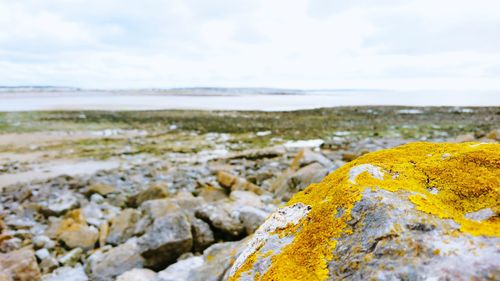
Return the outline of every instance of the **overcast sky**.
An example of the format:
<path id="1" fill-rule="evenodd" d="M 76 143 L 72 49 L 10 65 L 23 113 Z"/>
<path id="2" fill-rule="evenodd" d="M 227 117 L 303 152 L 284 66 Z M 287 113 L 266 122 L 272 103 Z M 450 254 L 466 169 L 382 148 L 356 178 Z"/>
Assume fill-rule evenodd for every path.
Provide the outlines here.
<path id="1" fill-rule="evenodd" d="M 219 0 L 30 0 L 0 0 L 0 85 L 48 85 L 96 88 L 188 87 L 193 86 L 311 88 L 441 89 L 500 90 L 500 0 Z"/>

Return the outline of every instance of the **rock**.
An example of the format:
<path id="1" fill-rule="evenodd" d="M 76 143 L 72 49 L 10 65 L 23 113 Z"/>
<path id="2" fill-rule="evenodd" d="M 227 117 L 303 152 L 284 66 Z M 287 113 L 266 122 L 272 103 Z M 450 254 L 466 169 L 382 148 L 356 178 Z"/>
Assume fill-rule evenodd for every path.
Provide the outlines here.
<path id="1" fill-rule="evenodd" d="M 145 266 L 157 270 L 164 268 L 176 260 L 183 253 L 191 251 L 193 244 L 193 239 L 191 231 L 191 226 L 184 214 L 180 213 L 175 213 L 173 214 L 168 214 L 154 220 L 153 225 L 147 230 L 145 234 L 138 239 L 138 245 L 140 246 L 142 256 L 146 259 Z"/>
<path id="2" fill-rule="evenodd" d="M 214 244 L 205 250 L 203 254 L 203 264 L 200 266 L 190 266 L 189 277 L 188 281 L 212 281 L 227 280 L 228 276 L 227 275 L 229 269 L 233 264 L 235 260 L 248 241 L 246 240 L 242 240 L 237 242 L 227 242 Z M 161 272 L 159 276 L 162 276 Z"/>
<path id="3" fill-rule="evenodd" d="M 342 160 L 348 162 L 352 161 L 359 157 L 358 154 L 351 152 L 346 152 L 342 153 Z"/>
<path id="4" fill-rule="evenodd" d="M 195 252 L 201 252 L 209 246 L 215 242 L 214 235 L 209 225 L 200 219 L 194 218 L 191 223 L 191 227 L 193 239 L 193 247 Z"/>
<path id="5" fill-rule="evenodd" d="M 202 198 L 207 202 L 213 202 L 221 200 L 227 199 L 228 197 L 225 190 L 221 188 L 212 186 L 210 185 L 204 185 L 204 186 L 199 192 L 198 196 Z"/>
<path id="6" fill-rule="evenodd" d="M 318 163 L 312 163 L 295 171 L 291 170 L 285 172 L 281 177 L 276 180 L 274 188 L 275 188 L 275 195 L 277 198 L 281 198 L 285 200 L 289 199 L 292 195 L 310 185 L 310 184 L 319 182 L 328 174 L 328 170 Z"/>
<path id="7" fill-rule="evenodd" d="M 459 143 L 468 142 L 472 142 L 476 140 L 474 134 L 464 134 L 466 135 L 461 135 L 457 136 L 454 140 L 454 142 Z"/>
<path id="8" fill-rule="evenodd" d="M 48 250 L 44 248 L 45 249 L 40 249 L 36 251 L 35 252 L 35 256 L 40 260 L 39 267 L 41 269 L 42 273 L 47 273 L 52 271 L 58 267 L 59 265 L 56 259 L 52 256 Z"/>
<path id="9" fill-rule="evenodd" d="M 160 185 L 154 184 L 147 188 L 147 189 L 140 192 L 136 195 L 129 198 L 128 206 L 129 205 L 135 207 L 139 206 L 140 205 L 144 202 L 150 200 L 156 199 L 160 199 L 168 197 L 169 195 L 168 189 L 166 185 Z"/>
<path id="10" fill-rule="evenodd" d="M 66 215 L 65 219 L 61 223 L 58 228 L 57 233 L 57 237 L 63 242 L 70 248 L 75 248 L 79 247 L 85 249 L 92 249 L 97 241 L 98 240 L 99 232 L 95 227 L 87 225 L 85 219 L 81 213 L 79 209 L 72 211 Z"/>
<path id="11" fill-rule="evenodd" d="M 115 245 L 123 243 L 133 236 L 137 233 L 136 227 L 137 223 L 141 217 L 141 213 L 137 210 L 129 208 L 123 210 L 116 216 L 110 221 L 111 226 L 110 226 L 108 234 L 106 240 L 107 243 Z"/>
<path id="12" fill-rule="evenodd" d="M 287 205 L 271 215 L 253 236 L 230 270 L 230 280 L 252 280 L 257 277 L 266 280 L 368 280 L 372 279 L 381 280 L 495 280 L 499 278 L 500 254 L 497 247 L 500 242 L 500 223 L 498 219 L 498 179 L 500 175 L 500 144 L 451 144 L 412 143 L 397 148 L 366 154 L 347 164 L 331 174 L 319 184 L 312 185 L 292 198 Z"/>
<path id="13" fill-rule="evenodd" d="M 262 208 L 264 207 L 264 203 L 262 202 L 261 197 L 252 192 L 248 191 L 244 191 L 236 190 L 230 193 L 230 199 L 234 201 L 236 205 L 243 206 L 252 206 Z"/>
<path id="14" fill-rule="evenodd" d="M 153 271 L 148 269 L 140 268 L 135 268 L 120 275 L 116 280 L 117 281 L 158 281 L 156 272 Z"/>
<path id="15" fill-rule="evenodd" d="M 75 193 L 68 191 L 64 191 L 62 192 L 54 192 L 49 194 L 48 200 L 42 201 L 40 204 L 40 211 L 46 216 L 58 216 L 63 214 L 70 210 L 77 208 L 79 204 Z"/>
<path id="16" fill-rule="evenodd" d="M 74 267 L 67 267 L 67 266 L 56 269 L 55 271 L 50 274 L 42 276 L 42 281 L 87 281 L 89 280 L 81 264 L 78 264 Z"/>
<path id="17" fill-rule="evenodd" d="M 25 281 L 35 281 L 40 280 L 41 276 L 39 268 L 36 260 L 34 251 L 29 248 L 23 248 L 18 250 L 12 251 L 8 253 L 0 254 L 0 280 Z"/>
<path id="18" fill-rule="evenodd" d="M 192 277 L 191 272 L 199 268 L 203 265 L 204 261 L 203 257 L 199 256 L 196 256 L 182 260 L 181 260 L 171 265 L 164 270 L 158 273 L 159 281 L 189 281 L 193 280 Z"/>
<path id="19" fill-rule="evenodd" d="M 269 213 L 255 207 L 249 206 L 240 206 L 242 207 L 238 208 L 240 220 L 245 228 L 247 235 L 249 235 L 255 232 L 256 230 L 265 220 L 268 217 Z"/>
<path id="20" fill-rule="evenodd" d="M 44 235 L 38 235 L 33 237 L 32 241 L 36 249 L 42 248 L 51 249 L 55 247 L 55 242 L 48 237 Z"/>
<path id="21" fill-rule="evenodd" d="M 139 247 L 136 239 L 132 238 L 125 243 L 113 248 L 104 248 L 97 251 L 90 256 L 87 261 L 87 271 L 92 280 L 99 281 L 110 281 L 112 280 L 121 274 L 134 268 L 141 268 L 144 263 L 144 258 L 141 256 Z"/>
<path id="22" fill-rule="evenodd" d="M 321 164 L 324 168 L 330 169 L 333 165 L 332 161 L 324 156 L 323 154 L 316 152 L 314 152 L 309 149 L 303 149 L 301 153 L 300 165 L 301 167 L 306 166 L 313 163 L 317 163 Z"/>
<path id="23" fill-rule="evenodd" d="M 223 234 L 228 235 L 233 238 L 240 237 L 244 234 L 245 228 L 239 218 L 239 213 L 233 211 L 233 206 L 226 203 L 216 204 L 207 204 L 199 208 L 195 213 L 196 217 L 201 219 L 209 224 L 213 228 Z"/>
<path id="24" fill-rule="evenodd" d="M 21 248 L 22 246 L 22 239 L 16 237 L 12 237 L 9 235 L 5 235 L 2 237 L 0 237 L 0 252 L 10 252 Z"/>
<path id="25" fill-rule="evenodd" d="M 491 130 L 485 137 L 488 139 L 499 141 L 500 141 L 500 129 L 494 129 L 496 130 Z"/>
<path id="26" fill-rule="evenodd" d="M 286 150 L 282 147 L 270 147 L 272 148 L 257 149 L 253 149 L 240 152 L 229 157 L 226 158 L 229 159 L 241 159 L 256 160 L 266 158 L 273 158 L 281 156 L 285 154 Z"/>
<path id="27" fill-rule="evenodd" d="M 96 193 L 100 195 L 105 196 L 116 191 L 116 189 L 112 186 L 106 184 L 100 183 L 96 183 L 91 185 L 87 187 L 87 193 L 89 196 Z"/>
<path id="28" fill-rule="evenodd" d="M 189 219 L 193 217 L 196 209 L 200 206 L 204 204 L 204 199 L 195 197 L 190 193 L 185 193 L 181 192 L 172 198 L 160 199 L 146 201 L 141 205 L 140 209 L 151 218 L 156 218 L 164 216 L 166 214 L 176 213 L 179 212 L 185 214 Z"/>
<path id="29" fill-rule="evenodd" d="M 59 257 L 58 261 L 63 265 L 68 266 L 72 266 L 78 263 L 83 253 L 83 250 L 80 248 L 74 248 L 65 254 L 60 257 Z"/>
<path id="30" fill-rule="evenodd" d="M 259 195 L 264 193 L 264 192 L 260 187 L 255 185 L 255 184 L 249 182 L 245 179 L 239 177 L 225 171 L 222 170 L 216 173 L 217 180 L 221 186 L 229 190 L 229 191 L 240 190 L 251 191 Z"/>

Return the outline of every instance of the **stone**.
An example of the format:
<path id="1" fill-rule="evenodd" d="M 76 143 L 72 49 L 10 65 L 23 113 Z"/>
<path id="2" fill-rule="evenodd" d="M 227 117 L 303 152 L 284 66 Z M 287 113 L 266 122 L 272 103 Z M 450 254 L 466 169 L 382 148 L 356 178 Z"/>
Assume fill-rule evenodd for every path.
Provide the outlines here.
<path id="1" fill-rule="evenodd" d="M 495 130 L 491 130 L 485 137 L 488 139 L 493 140 L 500 141 L 500 129 L 493 129 Z"/>
<path id="2" fill-rule="evenodd" d="M 58 258 L 58 261 L 63 265 L 68 266 L 72 266 L 78 263 L 83 253 L 83 252 L 82 248 L 75 248 L 71 250 Z"/>
<path id="3" fill-rule="evenodd" d="M 77 199 L 75 193 L 68 191 L 63 191 L 61 192 L 56 192 L 50 193 L 48 199 L 40 202 L 40 211 L 46 216 L 58 216 L 63 214 L 70 210 L 77 208 L 79 204 Z"/>
<path id="4" fill-rule="evenodd" d="M 282 147 L 269 147 L 271 148 L 257 149 L 252 149 L 243 151 L 227 157 L 227 159 L 239 159 L 256 160 L 266 158 L 273 158 L 281 156 L 285 154 L 286 150 Z"/>
<path id="5" fill-rule="evenodd" d="M 153 224 L 138 240 L 138 245 L 140 246 L 142 255 L 145 259 L 145 266 L 156 270 L 163 269 L 167 266 L 172 263 L 183 253 L 191 251 L 193 244 L 193 239 L 191 231 L 191 226 L 184 214 L 180 213 L 176 213 L 172 214 L 168 214 L 154 220 Z"/>
<path id="6" fill-rule="evenodd" d="M 209 246 L 215 242 L 214 235 L 209 225 L 205 222 L 200 219 L 194 218 L 191 223 L 191 227 L 193 239 L 193 249 L 197 252 L 201 252 Z"/>
<path id="7" fill-rule="evenodd" d="M 87 187 L 87 193 L 89 196 L 96 193 L 100 195 L 105 196 L 116 191 L 115 187 L 111 186 L 107 184 L 101 183 L 96 183 Z"/>
<path id="8" fill-rule="evenodd" d="M 16 250 L 12 251 L 8 253 L 0 254 L 0 274 L 1 280 L 24 281 L 36 281 L 41 279 L 41 275 L 40 270 L 37 263 L 34 251 L 29 247 Z"/>
<path id="9" fill-rule="evenodd" d="M 228 197 L 225 190 L 221 188 L 212 186 L 210 185 L 204 185 L 199 191 L 199 192 L 198 196 L 202 198 L 207 202 L 213 202 L 221 200 L 227 199 Z"/>
<path id="10" fill-rule="evenodd" d="M 89 279 L 85 272 L 83 266 L 80 264 L 78 264 L 74 267 L 69 267 L 67 266 L 61 267 L 52 272 L 52 273 L 42 276 L 42 281 L 89 281 Z"/>
<path id="11" fill-rule="evenodd" d="M 21 239 L 17 237 L 12 237 L 9 235 L 4 235 L 4 236 L 0 238 L 0 252 L 10 252 L 21 248 L 23 243 L 22 239 Z"/>
<path id="12" fill-rule="evenodd" d="M 204 261 L 203 256 L 194 256 L 177 262 L 171 265 L 158 273 L 159 281 L 189 281 L 193 280 L 192 277 L 191 272 L 199 268 L 203 265 Z"/>
<path id="13" fill-rule="evenodd" d="M 269 212 L 264 211 L 261 209 L 255 207 L 243 205 L 237 209 L 239 213 L 239 217 L 245 229 L 247 235 L 253 234 L 256 230 L 266 219 L 269 215 Z"/>
<path id="14" fill-rule="evenodd" d="M 234 175 L 228 172 L 222 170 L 216 173 L 217 180 L 221 186 L 229 190 L 229 191 L 240 190 L 251 191 L 259 195 L 265 192 L 258 186 L 244 179 Z"/>
<path id="15" fill-rule="evenodd" d="M 141 268 L 144 264 L 144 259 L 141 255 L 141 250 L 137 243 L 137 239 L 131 238 L 125 243 L 113 248 L 102 248 L 93 253 L 87 260 L 87 271 L 89 274 L 91 280 L 100 281 L 111 281 L 123 273 L 135 268 Z"/>
<path id="16" fill-rule="evenodd" d="M 141 213 L 135 209 L 128 208 L 123 210 L 110 221 L 111 226 L 110 226 L 108 234 L 106 238 L 106 242 L 110 244 L 117 245 L 123 243 L 133 236 L 137 233 L 136 226 L 141 217 Z"/>
<path id="17" fill-rule="evenodd" d="M 156 272 L 153 271 L 148 269 L 140 268 L 135 268 L 120 275 L 116 280 L 117 281 L 156 281 L 158 280 Z"/>
<path id="18" fill-rule="evenodd" d="M 87 225 L 86 221 L 79 209 L 72 211 L 68 213 L 59 226 L 57 232 L 57 237 L 63 242 L 70 248 L 75 248 L 79 247 L 85 249 L 92 249 L 97 241 L 98 240 L 99 232 L 94 226 Z"/>
<path id="19" fill-rule="evenodd" d="M 286 171 L 283 176 L 284 176 L 281 181 L 277 180 L 275 195 L 277 198 L 281 198 L 285 200 L 289 199 L 295 193 L 302 190 L 311 184 L 319 182 L 328 174 L 328 170 L 320 164 L 315 162 L 299 169 L 295 171 Z"/>
<path id="20" fill-rule="evenodd" d="M 245 228 L 239 218 L 239 213 L 233 211 L 233 205 L 225 203 L 219 204 L 207 204 L 201 207 L 196 211 L 195 216 L 201 219 L 209 224 L 213 229 L 231 237 L 240 237 L 245 233 Z"/>
<path id="21" fill-rule="evenodd" d="M 129 199 L 128 205 L 135 207 L 139 206 L 144 202 L 150 200 L 156 199 L 160 199 L 168 197 L 169 195 L 168 189 L 166 185 L 153 184 L 146 189 L 131 197 Z"/>
<path id="22" fill-rule="evenodd" d="M 366 154 L 347 164 L 325 178 L 321 183 L 312 185 L 297 194 L 283 207 L 270 216 L 251 238 L 228 272 L 228 280 L 253 280 L 259 278 L 266 280 L 371 280 L 497 280 L 500 276 L 500 254 L 497 247 L 500 242 L 500 223 L 496 209 L 498 202 L 498 179 L 500 175 L 500 145 L 473 143 L 456 144 L 430 143 L 412 143 L 395 148 Z"/>
<path id="23" fill-rule="evenodd" d="M 353 152 L 345 152 L 343 153 L 342 154 L 342 160 L 348 162 L 352 161 L 359 157 L 358 154 L 357 154 Z"/>
<path id="24" fill-rule="evenodd" d="M 245 239 L 237 242 L 226 242 L 214 244 L 205 250 L 203 254 L 203 263 L 201 266 L 197 263 L 189 267 L 189 281 L 212 281 L 227 280 L 229 270 L 234 263 L 236 259 L 240 254 L 241 250 L 243 249 L 248 241 Z M 161 272 L 159 276 L 162 276 Z"/>
<path id="25" fill-rule="evenodd" d="M 332 161 L 319 152 L 313 152 L 312 150 L 308 149 L 303 149 L 301 153 L 300 165 L 301 167 L 306 166 L 313 163 L 318 163 L 324 167 L 325 168 L 329 169 L 334 166 L 333 165 Z"/>
<path id="26" fill-rule="evenodd" d="M 36 235 L 38 236 L 34 236 L 32 240 L 34 246 L 38 249 L 42 248 L 51 249 L 55 247 L 55 242 L 45 235 Z"/>

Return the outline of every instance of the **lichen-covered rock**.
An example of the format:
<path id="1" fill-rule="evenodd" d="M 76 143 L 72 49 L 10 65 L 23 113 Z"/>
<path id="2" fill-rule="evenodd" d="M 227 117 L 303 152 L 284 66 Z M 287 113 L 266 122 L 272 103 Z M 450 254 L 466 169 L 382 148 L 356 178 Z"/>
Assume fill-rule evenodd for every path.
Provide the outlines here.
<path id="1" fill-rule="evenodd" d="M 271 215 L 257 231 L 230 270 L 229 280 L 446 280 L 500 280 L 500 217 L 500 145 L 473 143 L 451 144 L 413 143 L 392 149 L 366 154 L 349 163 L 328 176 L 320 184 L 313 184 L 293 197 L 287 205 Z"/>
<path id="2" fill-rule="evenodd" d="M 79 209 L 71 211 L 67 214 L 64 220 L 60 224 L 57 230 L 57 237 L 62 241 L 70 248 L 75 248 L 79 247 L 85 249 L 92 249 L 97 241 L 98 240 L 99 232 L 94 226 L 87 225 L 85 218 L 81 213 Z"/>

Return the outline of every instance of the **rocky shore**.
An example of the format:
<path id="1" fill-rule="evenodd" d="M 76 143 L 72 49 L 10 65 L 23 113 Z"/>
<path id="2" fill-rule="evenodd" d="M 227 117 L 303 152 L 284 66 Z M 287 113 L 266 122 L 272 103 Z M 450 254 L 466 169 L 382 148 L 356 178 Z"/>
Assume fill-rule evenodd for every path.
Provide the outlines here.
<path id="1" fill-rule="evenodd" d="M 409 266 L 410 260 L 391 264 L 386 260 L 412 256 L 415 262 L 435 262 L 435 276 L 447 276 L 444 271 L 458 268 L 461 263 L 482 264 L 470 272 L 472 277 L 498 279 L 499 242 L 498 231 L 498 145 L 488 151 L 490 158 L 475 157 L 473 162 L 495 175 L 490 182 L 482 179 L 480 183 L 497 193 L 477 193 L 486 205 L 476 208 L 465 199 L 467 204 L 465 216 L 474 221 L 488 221 L 493 226 L 474 232 L 472 225 L 465 233 L 452 215 L 413 209 L 407 195 L 416 190 L 402 190 L 398 193 L 390 193 L 392 186 L 383 186 L 379 189 L 363 188 L 363 199 L 351 207 L 333 211 L 344 222 L 347 214 L 364 222 L 357 224 L 352 220 L 348 234 L 345 226 L 339 227 L 334 248 L 327 240 L 311 240 L 315 249 L 304 247 L 296 250 L 311 252 L 311 258 L 323 261 L 322 267 L 304 267 L 315 262 L 310 260 L 296 261 L 287 257 L 284 250 L 303 231 L 314 231 L 314 223 L 305 224 L 304 217 L 317 211 L 310 199 L 298 200 L 319 185 L 312 185 L 348 169 L 355 169 L 353 181 L 362 180 L 363 187 L 371 187 L 373 182 L 367 173 L 376 178 L 381 174 L 384 179 L 391 165 L 402 165 L 394 156 L 377 166 L 384 170 L 362 165 L 375 163 L 370 153 L 422 139 L 396 137 L 386 134 L 374 138 L 339 130 L 330 138 L 290 139 L 273 131 L 260 131 L 244 136 L 226 133 L 180 131 L 170 126 L 169 133 L 130 131 L 109 131 L 96 138 L 82 137 L 75 133 L 62 141 L 51 132 L 39 141 L 4 145 L 2 152 L 5 160 L 0 167 L 0 176 L 15 176 L 19 183 L 3 185 L 0 200 L 0 280 L 82 281 L 87 280 L 154 281 L 211 280 L 252 280 L 260 276 L 265 280 L 287 280 L 293 276 L 281 275 L 280 279 L 266 275 L 273 262 L 285 259 L 293 263 L 279 269 L 284 271 L 288 266 L 302 267 L 312 276 L 294 275 L 305 280 L 332 278 L 363 280 L 369 276 L 392 281 L 390 271 L 375 271 L 375 267 L 399 268 L 397 275 L 406 280 L 422 280 L 421 265 Z M 474 141 L 497 143 L 500 139 L 498 129 L 459 135 L 434 135 L 426 140 L 455 142 Z M 105 168 L 85 173 L 71 173 L 73 162 L 82 160 L 117 162 Z M 50 171 L 48 176 L 23 180 L 24 174 L 51 169 L 56 161 L 67 168 L 60 174 Z M 428 194 L 454 192 L 441 189 L 440 182 L 429 182 Z M 445 162 L 457 152 L 425 148 L 426 154 L 436 150 Z M 395 169 L 391 172 L 409 180 L 422 178 Z M 481 146 L 462 155 L 468 159 L 482 151 Z M 41 153 L 45 155 L 26 160 L 27 155 Z M 455 267 L 438 267 L 452 260 Z M 265 146 L 254 141 L 265 137 Z M 480 255 L 474 255 L 480 244 L 483 250 Z M 338 200 L 346 200 L 352 196 L 347 193 Z M 445 234 L 454 239 L 444 241 Z M 360 270 L 367 263 L 372 267 Z M 313 195 L 320 201 L 321 195 Z"/>

